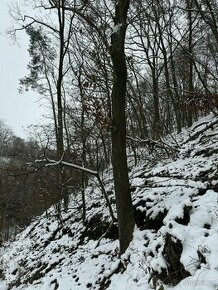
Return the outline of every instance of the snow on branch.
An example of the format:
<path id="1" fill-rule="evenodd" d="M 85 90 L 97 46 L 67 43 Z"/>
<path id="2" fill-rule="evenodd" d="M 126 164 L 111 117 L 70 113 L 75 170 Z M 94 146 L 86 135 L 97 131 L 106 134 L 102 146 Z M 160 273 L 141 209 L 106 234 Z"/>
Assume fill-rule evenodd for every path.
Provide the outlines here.
<path id="1" fill-rule="evenodd" d="M 218 117 L 215 117 L 212 121 L 207 123 L 203 128 L 192 134 L 180 144 L 183 145 L 195 139 L 201 134 L 205 132 L 207 130 L 211 128 L 218 123 Z M 202 124 L 197 125 L 199 126 Z"/>
<path id="2" fill-rule="evenodd" d="M 70 167 L 76 170 L 80 170 L 81 171 L 92 175 L 96 177 L 98 181 L 99 185 L 101 189 L 109 210 L 112 221 L 113 222 L 117 221 L 117 220 L 114 215 L 113 210 L 111 205 L 106 191 L 103 183 L 98 172 L 81 166 L 74 164 L 69 162 L 63 161 L 63 156 L 59 161 L 53 160 L 51 160 L 46 157 L 44 159 L 40 160 L 36 160 L 35 163 L 45 163 L 44 167 L 61 165 L 65 166 Z"/>
<path id="3" fill-rule="evenodd" d="M 139 143 L 145 146 L 151 147 L 154 148 L 154 147 L 161 148 L 165 148 L 163 147 L 170 149 L 174 151 L 178 151 L 179 149 L 173 146 L 168 144 L 161 139 L 159 140 L 154 140 L 147 138 L 148 139 L 134 138 L 130 136 L 127 136 L 127 139 L 133 142 Z"/>
<path id="4" fill-rule="evenodd" d="M 62 159 L 58 161 L 52 160 L 46 158 L 46 159 L 42 161 L 46 162 L 45 161 L 49 163 L 45 164 L 46 168 L 48 166 L 52 166 L 62 164 L 62 165 L 70 167 L 75 169 L 78 170 L 85 172 L 92 175 L 97 176 L 98 174 L 98 172 L 75 164 L 64 161 Z"/>

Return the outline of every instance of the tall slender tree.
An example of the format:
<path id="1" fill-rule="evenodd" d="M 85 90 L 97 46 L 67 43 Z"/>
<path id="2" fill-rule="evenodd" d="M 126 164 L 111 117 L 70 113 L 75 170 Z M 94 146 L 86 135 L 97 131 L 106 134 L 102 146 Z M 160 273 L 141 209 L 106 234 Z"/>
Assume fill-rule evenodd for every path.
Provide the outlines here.
<path id="1" fill-rule="evenodd" d="M 111 38 L 111 44 L 110 53 L 113 65 L 113 70 L 114 76 L 112 94 L 112 157 L 114 180 L 116 199 L 116 203 L 119 226 L 120 254 L 124 253 L 128 246 L 132 238 L 134 223 L 134 216 L 131 198 L 128 174 L 126 147 L 126 118 L 125 114 L 126 100 L 127 67 L 126 68 L 125 49 L 125 38 L 127 26 L 127 14 L 129 7 L 129 0 L 119 0 L 116 4 L 114 22 L 115 26 Z"/>

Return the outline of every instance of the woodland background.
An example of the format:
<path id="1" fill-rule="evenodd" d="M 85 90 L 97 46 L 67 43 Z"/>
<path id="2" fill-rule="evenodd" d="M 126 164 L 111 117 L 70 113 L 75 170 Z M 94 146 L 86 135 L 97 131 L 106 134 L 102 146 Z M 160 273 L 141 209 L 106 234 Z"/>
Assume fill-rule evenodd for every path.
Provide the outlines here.
<path id="1" fill-rule="evenodd" d="M 20 90 L 34 90 L 38 92 L 48 110 L 44 125 L 35 125 L 29 128 L 29 140 L 24 140 L 14 135 L 4 122 L 0 121 L 0 227 L 3 239 L 9 239 L 22 227 L 28 224 L 33 217 L 54 205 L 57 211 L 57 218 L 60 219 L 60 209 L 62 205 L 67 211 L 70 194 L 81 195 L 81 210 L 86 221 L 86 207 L 85 190 L 88 180 L 88 174 L 70 167 L 54 166 L 55 160 L 68 162 L 100 172 L 111 166 L 111 130 L 113 130 L 112 105 L 111 99 L 114 80 L 114 69 L 111 57 L 111 37 L 119 31 L 119 26 L 114 26 L 116 13 L 113 1 L 91 1 L 43 0 L 41 1 L 24 1 L 23 5 L 11 7 L 11 13 L 18 25 L 9 32 L 15 40 L 20 30 L 25 30 L 29 37 L 29 49 L 30 61 L 28 65 L 29 74 L 20 80 Z M 140 148 L 145 147 L 157 160 L 175 154 L 174 148 L 167 146 L 164 141 L 165 136 L 190 125 L 199 117 L 212 112 L 216 113 L 218 108 L 218 92 L 217 88 L 218 72 L 218 1 L 198 0 L 170 1 L 140 0 L 131 2 L 128 12 L 128 24 L 125 45 L 127 76 L 126 110 L 127 152 L 133 154 L 135 165 L 141 159 Z M 24 11 L 28 3 L 28 12 Z M 157 148 L 162 148 L 161 154 Z"/>

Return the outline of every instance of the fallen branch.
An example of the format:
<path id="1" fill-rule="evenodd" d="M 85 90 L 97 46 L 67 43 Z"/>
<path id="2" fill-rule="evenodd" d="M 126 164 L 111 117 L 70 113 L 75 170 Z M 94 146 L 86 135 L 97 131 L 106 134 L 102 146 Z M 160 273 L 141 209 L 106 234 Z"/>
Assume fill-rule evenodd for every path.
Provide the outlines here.
<path id="1" fill-rule="evenodd" d="M 105 199 L 113 222 L 117 221 L 117 220 L 114 215 L 113 210 L 111 205 L 103 183 L 98 172 L 75 164 L 64 161 L 61 158 L 59 161 L 53 160 L 51 160 L 47 158 L 46 158 L 42 160 L 38 160 L 34 161 L 37 163 L 46 162 L 45 167 L 52 166 L 62 165 L 73 168 L 73 169 L 81 171 L 92 175 L 96 177 L 97 179 L 103 195 Z"/>
<path id="2" fill-rule="evenodd" d="M 139 143 L 146 146 L 154 148 L 155 147 L 163 149 L 163 148 L 167 149 L 166 148 L 171 150 L 174 151 L 178 151 L 180 150 L 176 147 L 170 145 L 164 142 L 162 139 L 158 140 L 158 141 L 147 138 L 148 139 L 135 138 L 128 136 L 127 135 L 127 139 L 136 143 Z"/>
<path id="3" fill-rule="evenodd" d="M 205 132 L 207 130 L 211 128 L 218 123 L 218 118 L 215 118 L 215 119 L 205 125 L 205 127 L 189 136 L 187 139 L 182 142 L 181 141 L 181 145 L 183 145 L 195 139 L 201 134 Z"/>
<path id="4" fill-rule="evenodd" d="M 110 230 L 113 225 L 113 220 L 109 225 L 107 229 L 99 239 L 95 248 L 97 248 L 99 246 L 100 242 L 102 239 L 102 237 L 103 239 Z"/>

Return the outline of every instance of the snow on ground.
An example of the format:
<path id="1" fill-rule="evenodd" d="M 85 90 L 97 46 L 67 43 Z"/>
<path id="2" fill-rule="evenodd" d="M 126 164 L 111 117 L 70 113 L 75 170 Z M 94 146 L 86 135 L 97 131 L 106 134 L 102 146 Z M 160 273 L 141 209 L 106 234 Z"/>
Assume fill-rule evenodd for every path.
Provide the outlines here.
<path id="1" fill-rule="evenodd" d="M 53 208 L 48 213 L 36 218 L 30 226 L 18 236 L 16 241 L 1 248 L 0 257 L 0 275 L 4 278 L 0 282 L 0 290 L 51 290 L 55 289 L 64 290 L 106 289 L 113 290 L 147 290 L 151 289 L 168 290 L 218 290 L 218 284 L 218 168 L 218 123 L 217 118 L 211 114 L 197 122 L 191 127 L 167 142 L 179 147 L 178 157 L 173 156 L 158 163 L 151 168 L 147 164 L 147 160 L 142 161 L 130 173 L 131 186 L 136 214 L 136 224 L 133 239 L 124 256 L 118 257 L 117 229 L 115 225 L 107 231 L 110 224 L 110 215 L 100 190 L 96 187 L 96 182 L 92 180 L 86 190 L 88 224 L 83 225 L 81 219 L 82 212 L 78 196 L 72 199 L 69 210 L 59 220 Z M 104 183 L 115 211 L 111 170 L 104 174 Z M 174 268 L 168 263 L 171 258 L 179 268 Z M 165 245 L 171 243 L 171 248 Z"/>

